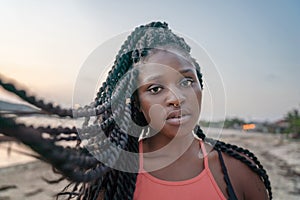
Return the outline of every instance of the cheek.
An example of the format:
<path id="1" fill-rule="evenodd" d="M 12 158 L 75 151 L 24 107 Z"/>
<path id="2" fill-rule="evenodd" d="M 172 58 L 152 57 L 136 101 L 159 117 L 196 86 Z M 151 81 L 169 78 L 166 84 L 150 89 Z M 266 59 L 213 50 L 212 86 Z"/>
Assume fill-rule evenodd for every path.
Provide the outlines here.
<path id="1" fill-rule="evenodd" d="M 159 104 L 151 103 L 147 102 L 143 102 L 143 104 L 141 104 L 141 110 L 143 113 L 150 127 L 158 131 L 162 129 L 165 123 L 165 119 L 167 115 L 166 111 L 165 111 L 164 107 Z"/>
<path id="2" fill-rule="evenodd" d="M 167 114 L 165 110 L 162 106 L 158 104 L 155 104 L 151 106 L 149 110 L 149 117 L 150 119 L 149 126 L 158 131 L 162 129 L 165 123 L 165 119 Z"/>
<path id="3" fill-rule="evenodd" d="M 196 90 L 198 103 L 200 110 L 201 110 L 202 97 L 202 93 L 201 89 L 197 89 L 199 90 L 197 92 Z"/>
<path id="4" fill-rule="evenodd" d="M 189 100 L 189 104 L 191 104 L 194 109 L 194 111 L 196 111 L 200 113 L 201 109 L 202 95 L 202 90 L 199 88 L 197 87 L 195 88 L 191 91 Z"/>

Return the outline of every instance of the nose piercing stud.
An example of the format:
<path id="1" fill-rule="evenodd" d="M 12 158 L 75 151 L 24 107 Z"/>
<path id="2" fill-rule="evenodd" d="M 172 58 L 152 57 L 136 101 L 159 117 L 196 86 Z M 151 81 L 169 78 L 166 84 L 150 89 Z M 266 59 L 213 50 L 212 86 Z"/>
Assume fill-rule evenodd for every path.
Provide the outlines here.
<path id="1" fill-rule="evenodd" d="M 177 108 L 179 107 L 179 104 L 173 104 L 174 107 Z"/>

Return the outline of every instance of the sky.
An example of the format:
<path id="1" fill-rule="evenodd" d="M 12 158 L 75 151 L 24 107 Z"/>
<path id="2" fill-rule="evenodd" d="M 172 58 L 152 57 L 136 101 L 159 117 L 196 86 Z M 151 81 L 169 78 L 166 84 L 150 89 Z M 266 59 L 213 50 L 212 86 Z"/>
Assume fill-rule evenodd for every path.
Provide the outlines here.
<path id="1" fill-rule="evenodd" d="M 173 31 L 186 37 L 196 44 L 195 53 L 198 47 L 206 54 L 205 58 L 210 60 L 207 65 L 201 65 L 206 83 L 203 96 L 202 115 L 203 119 L 220 119 L 224 117 L 240 117 L 246 120 L 275 121 L 282 118 L 286 113 L 294 108 L 300 108 L 300 89 L 298 81 L 300 77 L 300 1 L 295 0 L 253 1 L 222 0 L 202 1 L 139 1 L 133 0 L 123 1 L 46 0 L 8 1 L 0 0 L 0 73 L 6 77 L 17 82 L 33 94 L 49 101 L 55 102 L 66 107 L 72 107 L 74 93 L 80 76 L 87 63 L 96 52 L 106 52 L 104 48 L 114 49 L 109 51 L 113 59 L 113 52 L 117 52 L 124 37 L 137 26 L 154 21 L 166 21 Z M 100 72 L 110 64 L 98 64 Z M 0 91 L 0 98 L 5 99 L 10 98 L 4 93 Z M 97 90 L 95 85 L 91 90 Z"/>

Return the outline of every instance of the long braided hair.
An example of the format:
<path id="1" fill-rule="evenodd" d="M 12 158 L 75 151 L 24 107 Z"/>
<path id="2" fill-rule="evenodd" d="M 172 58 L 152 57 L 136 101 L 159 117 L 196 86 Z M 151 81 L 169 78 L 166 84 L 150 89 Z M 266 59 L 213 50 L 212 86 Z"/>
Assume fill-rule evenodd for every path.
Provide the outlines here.
<path id="1" fill-rule="evenodd" d="M 66 195 L 67 199 L 97 199 L 100 194 L 105 200 L 116 199 L 132 199 L 136 182 L 138 162 L 138 157 L 134 157 L 129 161 L 124 158 L 121 150 L 138 154 L 138 138 L 147 122 L 138 108 L 137 91 L 136 93 L 138 71 L 133 67 L 157 49 L 164 48 L 172 48 L 178 50 L 186 55 L 190 56 L 190 48 L 183 39 L 172 32 L 166 23 L 152 22 L 138 27 L 129 35 L 116 56 L 115 61 L 106 79 L 102 84 L 96 96 L 95 101 L 89 105 L 75 110 L 69 109 L 63 109 L 50 103 L 45 102 L 27 94 L 25 90 L 16 88 L 14 84 L 8 82 L 0 77 L 0 84 L 4 89 L 17 95 L 25 101 L 38 108 L 45 114 L 61 118 L 84 118 L 84 122 L 81 128 L 75 127 L 35 127 L 17 123 L 14 119 L 27 113 L 15 113 L 0 112 L 0 132 L 6 135 L 14 137 L 30 147 L 39 154 L 41 159 L 49 163 L 71 182 L 58 196 Z M 268 192 L 269 198 L 272 199 L 271 185 L 267 174 L 263 167 L 253 153 L 246 149 L 206 137 L 201 128 L 197 125 L 194 130 L 197 136 L 206 142 L 212 144 L 214 149 L 225 153 L 239 160 L 260 176 Z M 201 87 L 203 87 L 202 75 L 198 63 L 192 58 L 190 58 L 197 70 L 197 74 Z M 76 141 L 76 145 L 72 147 L 61 146 L 58 141 Z M 119 170 L 112 167 L 116 164 L 131 170 L 125 171 Z M 42 137 L 46 133 L 48 137 Z M 87 144 L 85 149 L 83 144 Z"/>

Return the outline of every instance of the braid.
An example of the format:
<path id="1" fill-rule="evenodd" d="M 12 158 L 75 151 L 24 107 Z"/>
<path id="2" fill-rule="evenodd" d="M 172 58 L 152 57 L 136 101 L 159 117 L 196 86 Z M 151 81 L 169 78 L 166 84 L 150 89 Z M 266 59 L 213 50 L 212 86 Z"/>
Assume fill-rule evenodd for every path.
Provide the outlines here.
<path id="1" fill-rule="evenodd" d="M 70 109 L 63 109 L 59 107 L 61 106 L 53 106 L 53 104 L 51 103 L 45 104 L 43 100 L 38 100 L 33 96 L 28 96 L 26 91 L 22 89 L 17 89 L 14 84 L 10 83 L 5 83 L 5 82 L 1 76 L 0 77 L 0 84 L 5 90 L 10 92 L 16 95 L 25 101 L 41 109 L 47 113 L 54 114 L 55 114 L 61 117 L 72 117 L 72 110 Z"/>
<path id="2" fill-rule="evenodd" d="M 103 103 L 106 102 L 102 100 L 107 100 L 107 93 L 105 93 L 109 90 L 108 88 L 108 84 L 112 84 L 111 79 L 115 76 L 116 72 L 121 71 L 115 68 L 119 68 L 123 61 L 124 62 L 128 65 L 127 66 L 131 64 L 127 62 L 130 61 L 129 49 L 133 49 L 133 44 L 135 44 L 137 40 L 139 40 L 141 35 L 144 34 L 145 29 L 144 26 L 139 26 L 141 27 L 138 27 L 128 36 L 126 40 L 121 47 L 115 59 L 114 65 L 113 65 L 111 71 L 110 69 L 109 75 L 106 80 L 102 85 L 97 94 L 97 96 L 95 100 L 98 104 L 98 105 Z M 121 75 L 122 74 L 118 75 L 121 76 Z"/>
<path id="3" fill-rule="evenodd" d="M 80 182 L 87 182 L 92 179 L 96 176 L 101 176 L 107 171 L 107 167 L 102 165 L 100 166 L 98 161 L 92 156 L 85 151 L 81 149 L 72 149 L 68 147 L 65 148 L 61 146 L 56 145 L 53 140 L 49 139 L 43 139 L 40 132 L 36 129 L 28 127 L 23 124 L 17 124 L 11 119 L 5 118 L 0 115 L 0 122 L 1 120 L 0 129 L 4 130 L 7 135 L 18 138 L 20 141 L 29 146 L 35 151 L 41 155 L 42 155 L 41 159 L 51 163 L 52 165 L 66 176 L 75 181 Z M 96 167 L 96 168 L 87 172 L 86 173 L 86 169 L 90 169 Z"/>
<path id="4" fill-rule="evenodd" d="M 104 199 L 107 200 L 113 199 L 114 195 L 115 195 L 116 187 L 116 183 L 118 176 L 118 171 L 114 170 L 111 170 L 109 174 L 107 176 L 107 180 L 108 178 L 107 184 L 105 186 L 105 194 Z"/>

